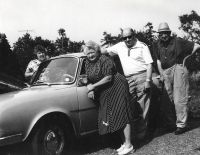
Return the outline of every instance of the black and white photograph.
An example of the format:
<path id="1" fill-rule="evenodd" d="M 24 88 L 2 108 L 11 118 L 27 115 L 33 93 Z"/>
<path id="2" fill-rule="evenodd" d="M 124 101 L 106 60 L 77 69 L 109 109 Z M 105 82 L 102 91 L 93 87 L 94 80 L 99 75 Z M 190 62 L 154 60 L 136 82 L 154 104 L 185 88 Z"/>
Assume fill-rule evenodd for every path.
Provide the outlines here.
<path id="1" fill-rule="evenodd" d="M 200 155 L 200 15 L 200 0 L 0 0 L 0 155 Z"/>

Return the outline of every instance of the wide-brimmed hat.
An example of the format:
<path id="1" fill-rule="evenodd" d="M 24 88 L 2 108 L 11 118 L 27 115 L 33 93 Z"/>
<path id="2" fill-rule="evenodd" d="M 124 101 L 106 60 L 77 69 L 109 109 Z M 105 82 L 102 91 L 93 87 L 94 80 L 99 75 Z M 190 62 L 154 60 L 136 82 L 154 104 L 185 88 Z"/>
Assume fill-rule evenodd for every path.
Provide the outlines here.
<path id="1" fill-rule="evenodd" d="M 167 31 L 171 32 L 171 31 L 167 23 L 163 22 L 165 23 L 160 23 L 159 27 L 158 28 L 158 32 L 156 33 Z"/>

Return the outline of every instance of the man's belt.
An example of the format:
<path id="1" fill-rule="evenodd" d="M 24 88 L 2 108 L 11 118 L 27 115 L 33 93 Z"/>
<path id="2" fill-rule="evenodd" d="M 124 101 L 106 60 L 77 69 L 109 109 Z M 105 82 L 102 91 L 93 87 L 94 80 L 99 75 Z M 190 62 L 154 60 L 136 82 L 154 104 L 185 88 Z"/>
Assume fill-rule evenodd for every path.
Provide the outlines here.
<path id="1" fill-rule="evenodd" d="M 125 76 L 127 78 L 141 74 L 146 72 L 146 70 L 142 70 L 144 71 L 141 71 L 137 73 L 132 74 Z"/>

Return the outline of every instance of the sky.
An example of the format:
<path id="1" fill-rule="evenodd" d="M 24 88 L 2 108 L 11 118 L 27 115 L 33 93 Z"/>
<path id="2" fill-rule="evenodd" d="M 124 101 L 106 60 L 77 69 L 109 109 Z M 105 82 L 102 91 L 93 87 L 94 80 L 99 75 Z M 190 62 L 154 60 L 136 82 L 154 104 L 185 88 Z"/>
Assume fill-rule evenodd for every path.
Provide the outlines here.
<path id="1" fill-rule="evenodd" d="M 85 42 L 92 40 L 100 44 L 101 39 L 103 39 L 103 32 L 111 33 L 113 35 L 118 35 L 120 32 L 120 28 L 125 28 L 130 27 L 138 31 L 140 30 L 144 30 L 144 26 L 149 22 L 153 22 L 154 30 L 158 30 L 159 23 L 163 22 L 167 22 L 171 30 L 176 33 L 181 37 L 183 36 L 183 32 L 177 28 L 180 27 L 179 15 L 190 14 L 192 10 L 196 11 L 200 16 L 200 0 L 0 0 L 0 33 L 5 33 L 11 46 L 21 37 L 27 32 L 31 35 L 33 39 L 37 36 L 41 36 L 42 38 L 54 41 L 59 37 L 58 30 L 61 28 L 65 29 L 67 37 L 69 37 L 71 41 L 80 41 L 84 40 Z"/>

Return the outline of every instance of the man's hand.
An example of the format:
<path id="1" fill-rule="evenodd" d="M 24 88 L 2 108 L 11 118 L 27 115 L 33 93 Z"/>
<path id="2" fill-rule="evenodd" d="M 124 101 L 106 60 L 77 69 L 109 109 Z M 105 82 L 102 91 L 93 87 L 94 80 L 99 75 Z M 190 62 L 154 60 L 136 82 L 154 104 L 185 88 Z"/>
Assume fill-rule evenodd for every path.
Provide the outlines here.
<path id="1" fill-rule="evenodd" d="M 90 91 L 88 94 L 88 98 L 93 99 L 93 101 L 95 96 L 94 95 L 94 91 Z"/>
<path id="2" fill-rule="evenodd" d="M 160 76 L 159 82 L 162 83 L 164 82 L 164 77 L 162 76 Z"/>

